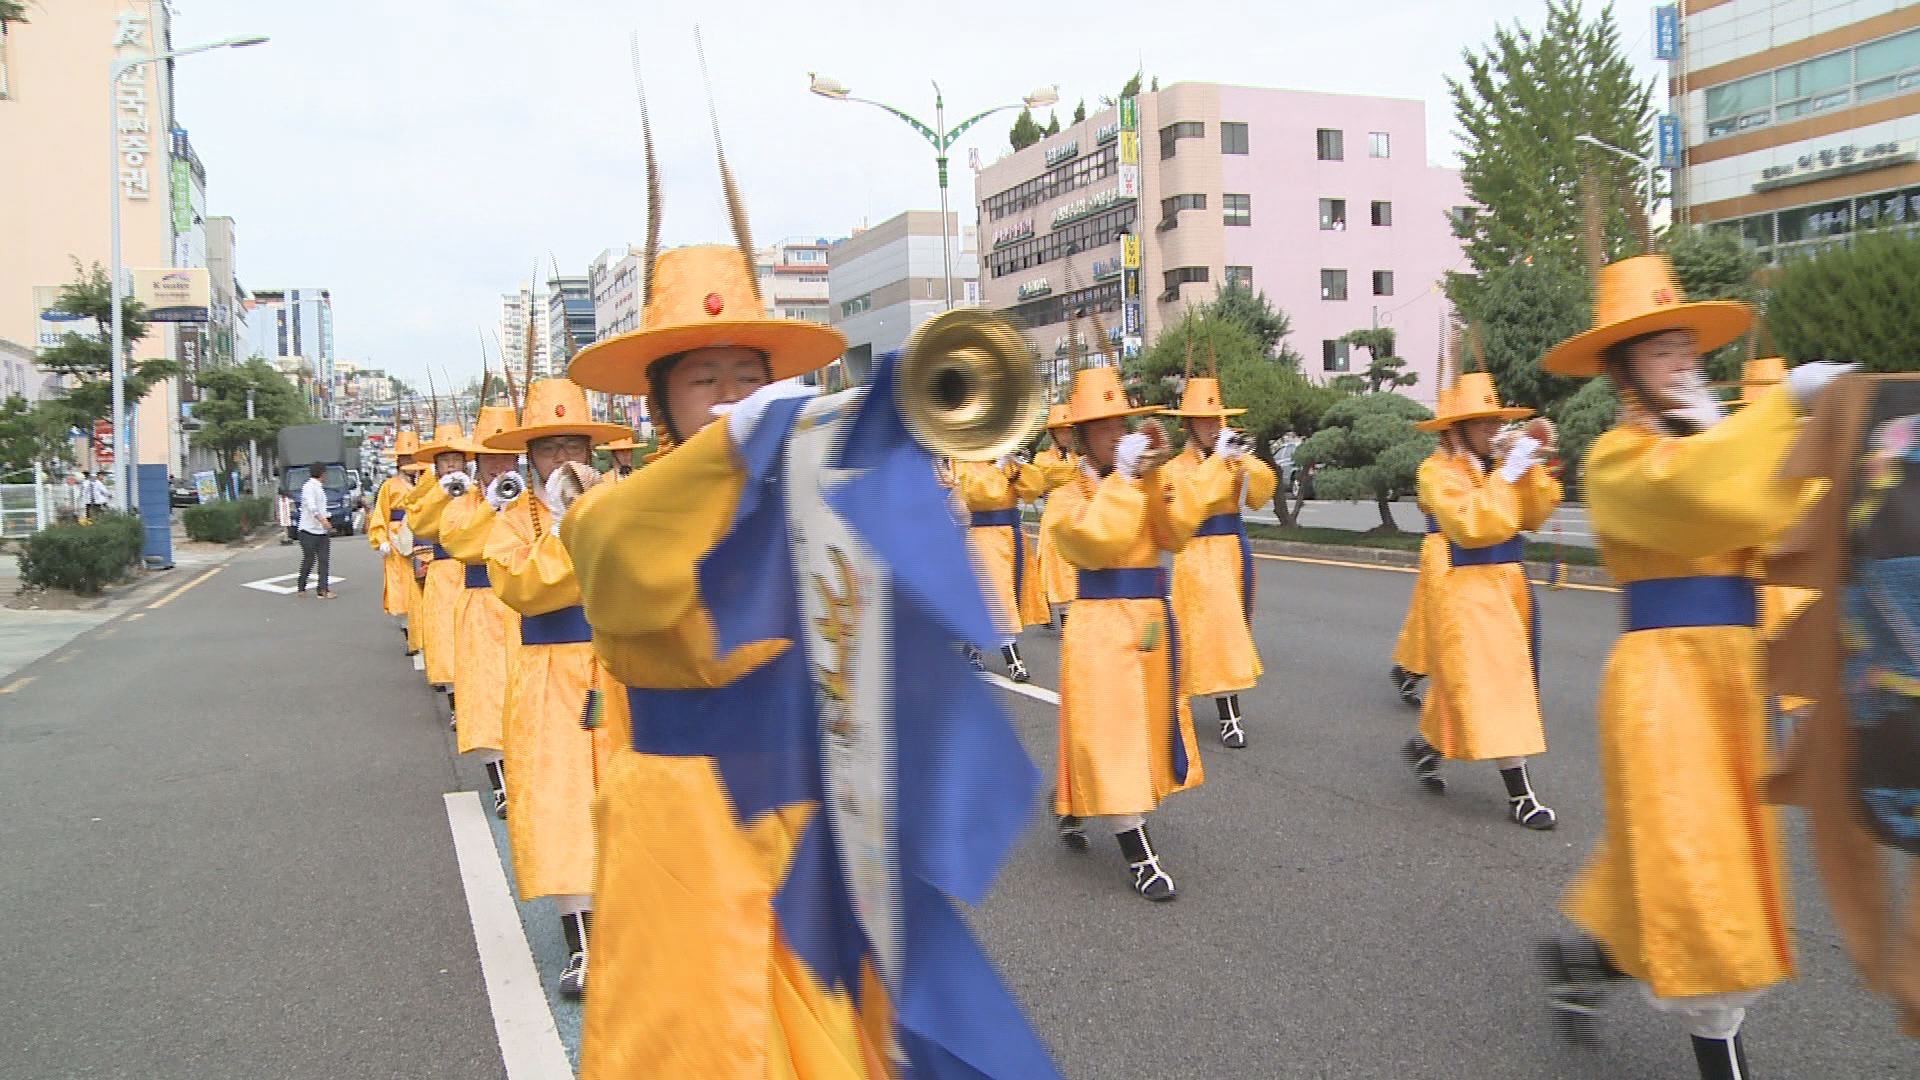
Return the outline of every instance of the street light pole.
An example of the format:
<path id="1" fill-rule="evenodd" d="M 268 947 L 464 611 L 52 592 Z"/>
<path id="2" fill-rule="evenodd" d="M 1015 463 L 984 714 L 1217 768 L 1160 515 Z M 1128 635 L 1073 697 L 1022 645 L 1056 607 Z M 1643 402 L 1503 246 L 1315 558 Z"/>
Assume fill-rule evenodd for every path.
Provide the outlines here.
<path id="1" fill-rule="evenodd" d="M 116 483 L 115 504 L 118 511 L 127 512 L 131 507 L 126 430 L 125 378 L 127 373 L 122 318 L 122 298 L 121 193 L 119 183 L 118 84 L 126 74 L 144 65 L 216 49 L 246 47 L 267 42 L 265 36 L 244 36 L 147 55 L 115 60 L 110 66 L 108 102 L 109 118 L 107 129 L 109 149 L 110 245 L 111 276 L 110 283 L 110 368 L 112 421 Z"/>
<path id="2" fill-rule="evenodd" d="M 933 83 L 936 94 L 936 123 L 932 129 L 903 111 L 881 102 L 853 97 L 847 87 L 829 78 L 810 73 L 810 92 L 833 100 L 859 102 L 880 108 L 906 122 L 930 142 L 936 151 L 943 249 L 943 271 L 945 282 L 945 308 L 951 309 L 954 301 L 951 265 L 951 231 L 948 221 L 949 151 L 963 133 L 983 119 L 996 113 L 1015 108 L 1043 108 L 1058 103 L 1057 87 L 1036 89 L 1027 95 L 1021 104 L 996 106 L 974 116 L 950 129 L 945 125 L 943 95 L 937 82 Z"/>
<path id="3" fill-rule="evenodd" d="M 249 443 L 249 472 L 248 495 L 252 496 L 257 494 L 258 461 L 257 439 L 250 436 Z M 255 417 L 255 387 L 249 386 L 247 392 L 246 406 L 247 410 L 247 419 L 251 422 Z"/>
<path id="4" fill-rule="evenodd" d="M 1650 222 L 1657 210 L 1658 196 L 1656 183 L 1658 164 L 1654 157 L 1645 157 L 1633 152 L 1605 142 L 1589 134 L 1582 134 L 1575 137 L 1575 141 L 1587 144 L 1625 159 L 1644 167 L 1649 187 L 1648 194 L 1648 217 Z"/>

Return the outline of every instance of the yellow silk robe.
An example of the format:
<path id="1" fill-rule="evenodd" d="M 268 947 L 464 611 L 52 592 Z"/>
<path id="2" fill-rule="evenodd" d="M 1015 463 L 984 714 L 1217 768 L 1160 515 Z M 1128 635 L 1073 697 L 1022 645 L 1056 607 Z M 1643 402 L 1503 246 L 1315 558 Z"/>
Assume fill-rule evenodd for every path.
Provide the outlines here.
<path id="1" fill-rule="evenodd" d="M 459 752 L 503 749 L 505 713 L 514 670 L 518 661 L 520 616 L 488 587 L 464 587 L 456 601 L 454 630 L 455 656 L 454 684 L 457 707 L 457 743 Z M 486 550 L 497 515 L 477 486 L 443 512 L 440 544 L 466 568 L 487 566 Z"/>
<path id="2" fill-rule="evenodd" d="M 1166 795 L 1200 785 L 1205 778 L 1186 697 L 1175 692 L 1175 652 L 1165 604 L 1155 599 L 1080 599 L 1074 600 L 1062 643 L 1056 812 L 1084 817 L 1141 814 L 1153 810 Z M 1158 470 L 1139 480 L 1115 473 L 1097 482 L 1085 474 L 1052 495 L 1062 504 L 1052 527 L 1055 542 L 1068 563 L 1085 570 L 1158 567 L 1161 552 L 1177 553 L 1187 545 L 1205 510 L 1194 485 L 1167 485 Z M 1189 766 L 1184 783 L 1176 778 L 1171 740 L 1178 736 Z M 1210 461 L 1202 471 L 1223 468 Z"/>
<path id="3" fill-rule="evenodd" d="M 1024 626 L 1051 622 L 1040 578 L 1036 546 L 1025 544 L 1019 594 L 1015 593 L 1015 546 L 1011 528 L 1003 526 L 981 526 L 968 528 L 969 543 L 989 597 L 996 600 L 995 608 L 1001 613 L 1001 629 L 1010 636 L 1016 636 Z M 1030 464 L 1018 464 L 1004 470 L 992 462 L 955 462 L 952 470 L 960 497 L 970 512 L 1018 510 L 1021 503 L 1036 500 L 1045 492 L 1043 471 Z"/>
<path id="4" fill-rule="evenodd" d="M 594 858 L 592 807 L 596 784 L 611 752 L 627 738 L 626 701 L 601 668 L 588 641 L 520 646 L 505 714 L 503 748 L 508 776 L 508 831 L 520 898 L 592 893 Z M 496 514 L 485 548 L 493 592 L 523 617 L 548 614 L 580 604 L 580 592 L 568 554 L 551 529 L 552 512 L 532 494 L 523 494 Z M 602 723 L 590 732 L 582 724 L 589 691 L 598 688 L 604 703 Z"/>
<path id="5" fill-rule="evenodd" d="M 1540 704 L 1535 683 L 1530 628 L 1535 613 L 1522 563 L 1452 566 L 1449 550 L 1442 546 L 1441 561 L 1426 584 L 1424 607 L 1431 686 L 1421 709 L 1421 735 L 1450 759 L 1474 761 L 1537 755 L 1546 750 Z M 1431 455 L 1418 470 L 1419 499 L 1441 526 L 1440 542 L 1478 549 L 1505 542 L 1521 532 L 1536 530 L 1549 518 L 1564 496 L 1560 483 L 1538 464 L 1512 484 L 1462 455 Z"/>
<path id="6" fill-rule="evenodd" d="M 1435 573 L 1435 568 L 1445 568 L 1447 548 L 1444 536 L 1437 533 L 1431 533 L 1424 536 L 1419 549 L 1418 567 L 1406 614 L 1392 656 L 1392 663 L 1408 672 L 1418 675 L 1427 675 L 1429 664 L 1425 625 L 1426 584 Z M 1420 502 L 1419 507 L 1423 515 L 1430 513 L 1425 504 Z M 1436 450 L 1427 460 L 1431 461 L 1443 454 Z"/>
<path id="7" fill-rule="evenodd" d="M 1188 696 L 1215 696 L 1253 688 L 1264 671 L 1251 632 L 1249 613 L 1253 601 L 1250 571 L 1243 591 L 1243 568 L 1240 538 L 1231 535 L 1195 536 L 1173 560 L 1172 598 L 1182 641 L 1182 671 L 1184 691 Z M 1272 468 L 1251 455 L 1223 463 L 1222 470 L 1205 470 L 1197 447 L 1191 444 L 1164 467 L 1168 483 L 1195 485 L 1194 497 L 1203 505 L 1202 519 L 1256 509 L 1273 501 L 1278 483 Z"/>
<path id="8" fill-rule="evenodd" d="M 367 534 L 369 545 L 376 551 L 392 541 L 391 513 L 412 492 L 413 482 L 403 478 L 405 474 L 396 474 L 384 481 L 376 495 L 373 509 L 368 518 Z M 410 561 L 405 555 L 390 551 L 383 558 L 383 609 L 387 615 L 407 615 L 410 595 L 414 588 Z"/>
<path id="9" fill-rule="evenodd" d="M 434 559 L 430 545 L 421 545 L 416 538 L 415 551 L 406 557 L 406 569 L 410 587 L 407 596 L 406 626 L 409 653 L 422 654 L 424 663 L 425 610 L 424 599 L 424 583 L 427 572 Z M 413 486 L 402 496 L 395 500 L 394 507 L 405 513 L 437 483 L 428 472 L 425 479 L 413 481 Z"/>
<path id="10" fill-rule="evenodd" d="M 824 988 L 795 957 L 776 924 L 771 903 L 815 805 L 798 803 L 739 826 L 712 758 L 659 756 L 622 749 L 610 763 L 594 812 L 600 850 L 596 881 L 592 993 L 586 999 L 580 1066 L 582 1080 L 883 1080 L 890 1075 L 881 1052 L 892 1020 L 878 981 L 868 978 L 859 1010 L 848 995 Z M 751 643 L 721 658 L 696 577 L 698 561 L 727 535 L 744 482 L 722 419 L 632 477 L 587 491 L 562 524 L 599 656 L 620 683 L 649 689 L 695 689 L 730 685 L 792 645 L 785 640 Z"/>
<path id="11" fill-rule="evenodd" d="M 1042 590 L 1048 604 L 1070 604 L 1076 595 L 1075 571 L 1060 556 L 1047 527 L 1048 515 L 1055 501 L 1049 498 L 1040 519 L 1037 544 Z M 1051 448 L 1036 455 L 1033 464 L 1042 474 L 1044 491 L 1050 493 L 1071 482 L 1079 470 L 1079 457 Z"/>
<path id="12" fill-rule="evenodd" d="M 428 564 L 421 605 L 422 631 L 421 638 L 427 681 L 435 686 L 452 686 L 455 670 L 455 605 L 463 589 L 463 567 L 456 559 L 432 557 Z M 406 502 L 406 523 L 421 544 L 438 544 L 441 527 L 441 516 L 451 500 L 437 479 L 421 483 Z"/>
<path id="13" fill-rule="evenodd" d="M 1605 669 L 1599 701 L 1599 747 L 1606 820 L 1605 835 L 1566 899 L 1567 914 L 1606 945 L 1616 964 L 1664 998 L 1758 990 L 1793 976 L 1789 901 L 1778 815 L 1761 800 L 1766 761 L 1763 655 L 1756 629 L 1742 626 L 1668 627 L 1627 633 L 1617 641 Z M 1587 461 L 1588 506 L 1604 561 L 1617 582 L 1695 576 L 1754 576 L 1761 548 L 1789 523 L 1792 494 L 1776 477 L 1796 430 L 1795 406 L 1784 388 L 1775 388 L 1755 404 L 1696 436 L 1668 439 L 1636 426 L 1616 427 L 1595 441 Z"/>

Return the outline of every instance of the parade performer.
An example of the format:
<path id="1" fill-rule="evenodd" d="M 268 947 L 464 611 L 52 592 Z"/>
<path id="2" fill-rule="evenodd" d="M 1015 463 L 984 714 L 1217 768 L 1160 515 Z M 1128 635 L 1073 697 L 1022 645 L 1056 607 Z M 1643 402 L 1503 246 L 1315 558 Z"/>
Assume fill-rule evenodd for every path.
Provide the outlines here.
<path id="1" fill-rule="evenodd" d="M 1419 732 L 1402 750 L 1420 782 L 1437 792 L 1446 789 L 1438 768 L 1441 759 L 1496 762 L 1506 789 L 1510 820 L 1534 830 L 1553 830 L 1558 818 L 1532 791 L 1526 761 L 1546 750 L 1538 687 L 1538 611 L 1524 570 L 1524 534 L 1540 527 L 1561 503 L 1562 488 L 1543 463 L 1553 438 L 1550 425 L 1539 419 L 1526 431 L 1501 432 L 1503 423 L 1532 417 L 1531 409 L 1502 407 L 1491 374 L 1466 370 L 1458 378 L 1442 412 L 1416 426 L 1440 433 L 1442 449 L 1422 463 L 1417 478 L 1419 500 L 1443 546 L 1432 561 L 1423 561 L 1422 607 L 1431 688 L 1422 706 Z"/>
<path id="2" fill-rule="evenodd" d="M 406 471 L 397 469 L 380 484 L 367 532 L 369 545 L 381 554 L 383 569 L 382 603 L 385 614 L 405 618 L 408 613 L 413 581 L 408 551 L 396 550 L 393 525 L 404 522 L 406 512 L 399 504 L 412 492 L 413 480 Z M 411 430 L 396 433 L 394 450 L 397 461 L 410 460 L 419 447 L 418 436 Z"/>
<path id="3" fill-rule="evenodd" d="M 1566 896 L 1565 911 L 1587 936 L 1547 942 L 1539 948 L 1563 1031 L 1577 1036 L 1589 1030 L 1610 980 L 1628 976 L 1643 983 L 1655 1008 L 1686 1018 L 1703 1080 L 1749 1078 L 1740 1032 L 1746 1005 L 1794 973 L 1783 846 L 1777 816 L 1760 799 L 1766 756 L 1764 691 L 1754 595 L 1761 550 L 1789 521 L 1794 489 L 1778 476 L 1805 405 L 1843 366 L 1804 364 L 1750 407 L 1725 418 L 1705 379 L 1701 357 L 1741 337 L 1752 319 L 1747 305 L 1728 301 L 1687 302 L 1666 257 L 1645 254 L 1600 266 L 1598 209 L 1589 199 L 1588 251 L 1595 272 L 1594 327 L 1554 347 L 1541 362 L 1546 371 L 1569 378 L 1606 374 L 1621 396 L 1619 422 L 1589 450 L 1584 475 L 1589 511 L 1604 563 L 1623 591 L 1625 628 L 1605 667 L 1597 712 L 1606 827 L 1598 848 Z"/>
<path id="4" fill-rule="evenodd" d="M 1272 501 L 1278 488 L 1273 468 L 1251 455 L 1246 435 L 1228 428 L 1223 421 L 1247 410 L 1223 408 L 1216 356 L 1210 376 L 1192 376 L 1192 333 L 1188 333 L 1188 376 L 1179 408 L 1163 410 L 1163 415 L 1179 418 L 1186 431 L 1186 447 L 1165 466 L 1169 484 L 1193 486 L 1192 494 L 1206 509 L 1192 541 L 1173 558 L 1172 601 L 1182 636 L 1183 695 L 1213 698 L 1218 716 L 1220 743 L 1236 750 L 1247 745 L 1238 693 L 1253 688 L 1264 671 L 1250 630 L 1255 590 L 1253 560 L 1240 510 L 1256 510 Z M 1201 466 L 1217 457 L 1226 466 L 1201 477 Z"/>
<path id="5" fill-rule="evenodd" d="M 1049 608 L 1064 629 L 1068 607 L 1074 598 L 1077 572 L 1060 555 L 1049 530 L 1049 522 L 1058 516 L 1053 510 L 1056 501 L 1048 497 L 1041 516 L 1037 544 L 1043 591 Z M 1034 465 L 1041 470 L 1046 492 L 1050 493 L 1071 482 L 1080 470 L 1079 457 L 1072 447 L 1072 427 L 1068 405 L 1064 402 L 1050 406 L 1046 423 L 1051 446 L 1035 457 Z"/>
<path id="6" fill-rule="evenodd" d="M 1446 542 L 1426 506 L 1418 507 L 1428 522 L 1418 554 L 1415 577 L 1406 614 L 1394 648 L 1389 678 L 1402 702 L 1416 709 L 1423 705 L 1418 686 L 1426 679 L 1429 668 L 1425 613 L 1426 587 L 1430 579 L 1429 566 L 1445 566 Z M 1436 416 L 1451 409 L 1452 386 L 1442 385 L 1436 395 Z M 1445 455 L 1437 446 L 1420 467 Z"/>
<path id="7" fill-rule="evenodd" d="M 1024 825 L 1038 781 L 993 695 L 951 645 L 999 636 L 930 452 L 908 435 L 896 402 L 896 357 L 880 357 L 871 388 L 807 401 L 783 397 L 807 389 L 781 382 L 828 365 L 845 347 L 834 328 L 769 316 L 759 293 L 740 199 L 722 168 L 738 244 L 658 250 L 660 197 L 649 160 L 649 242 L 642 257 L 642 327 L 584 349 L 570 371 L 583 384 L 609 393 L 644 394 L 674 449 L 624 481 L 592 491 L 565 525 L 597 651 L 631 691 L 634 752 L 619 755 L 600 799 L 597 976 L 608 989 L 587 1001 L 580 1072 L 588 1080 L 660 1077 L 706 1080 L 1056 1077 L 1044 1051 L 955 911 L 955 900 L 976 904 Z M 979 311 L 953 311 L 920 328 L 914 349 L 986 319 Z M 1022 368 L 1026 347 L 1004 323 L 1007 363 Z"/>
<path id="8" fill-rule="evenodd" d="M 520 616 L 519 645 L 503 726 L 509 837 L 520 899 L 552 898 L 559 912 L 570 958 L 558 986 L 567 997 L 581 997 L 586 984 L 594 857 L 592 805 L 596 783 L 612 750 L 626 738 L 626 703 L 594 657 L 573 565 L 558 535 L 573 502 L 601 479 L 588 465 L 594 443 L 630 434 L 624 427 L 592 421 L 584 391 L 566 379 L 545 379 L 528 386 L 520 424 L 487 437 L 481 445 L 497 454 L 525 453 L 533 475 L 533 489 L 518 471 L 502 471 L 488 486 L 489 503 L 499 505 L 484 550 L 492 591 Z"/>
<path id="9" fill-rule="evenodd" d="M 497 816 L 506 817 L 507 807 L 502 749 L 507 696 L 520 647 L 520 616 L 492 592 L 486 554 L 497 511 L 520 492 L 492 490 L 496 479 L 517 468 L 518 455 L 488 451 L 483 441 L 519 425 L 512 406 L 481 406 L 471 440 L 463 440 L 458 449 L 476 456 L 476 477 L 469 482 L 463 473 L 452 474 L 424 495 L 418 514 L 438 517 L 438 543 L 463 569 L 463 586 L 454 603 L 452 642 L 454 659 L 453 689 L 448 702 L 460 702 L 456 725 L 458 752 L 477 754 L 487 773 Z"/>
<path id="10" fill-rule="evenodd" d="M 1179 669 L 1182 644 L 1160 556 L 1185 548 L 1207 510 L 1197 493 L 1222 489 L 1228 469 L 1225 458 L 1211 457 L 1196 470 L 1195 483 L 1169 484 L 1161 467 L 1172 456 L 1157 420 L 1129 434 L 1127 418 L 1160 411 L 1157 406 L 1132 407 L 1113 366 L 1090 366 L 1075 373 L 1070 405 L 1075 440 L 1083 455 L 1081 476 L 1051 496 L 1061 503 L 1051 529 L 1060 553 L 1077 571 L 1077 594 L 1062 641 L 1059 753 L 1055 806 L 1061 840 L 1077 852 L 1088 849 L 1085 818 L 1105 817 L 1128 861 L 1134 889 L 1153 902 L 1173 900 L 1177 891 L 1149 836 L 1144 817 L 1170 794 L 1201 785 L 1204 775 Z"/>
<path id="11" fill-rule="evenodd" d="M 603 445 L 597 448 L 610 454 L 614 467 L 612 474 L 613 479 L 623 479 L 632 473 L 635 468 L 633 461 L 635 452 L 643 445 L 630 438 L 624 438 Z"/>
<path id="12" fill-rule="evenodd" d="M 448 692 L 450 717 L 457 714 L 453 691 L 455 663 L 454 641 L 455 605 L 464 587 L 463 568 L 439 543 L 440 513 L 448 502 L 444 497 L 451 484 L 464 491 L 473 481 L 468 470 L 468 444 L 460 422 L 437 423 L 432 439 L 415 453 L 415 461 L 431 465 L 437 482 L 418 486 L 405 502 L 406 521 L 417 542 L 431 546 L 421 606 L 423 628 L 422 641 L 426 677 L 430 685 Z M 427 497 L 439 489 L 434 498 Z"/>
<path id="13" fill-rule="evenodd" d="M 1046 492 L 1043 470 L 1012 453 L 992 462 L 969 461 L 953 462 L 949 466 L 960 498 L 970 513 L 969 537 L 979 570 L 1002 612 L 1002 654 L 1013 682 L 1028 682 L 1030 674 L 1019 651 L 1017 639 L 1024 626 L 1052 623 L 1040 579 L 1037 553 L 1027 542 L 1020 504 L 1037 500 Z M 984 671 L 984 662 L 976 649 L 969 654 L 975 667 Z"/>

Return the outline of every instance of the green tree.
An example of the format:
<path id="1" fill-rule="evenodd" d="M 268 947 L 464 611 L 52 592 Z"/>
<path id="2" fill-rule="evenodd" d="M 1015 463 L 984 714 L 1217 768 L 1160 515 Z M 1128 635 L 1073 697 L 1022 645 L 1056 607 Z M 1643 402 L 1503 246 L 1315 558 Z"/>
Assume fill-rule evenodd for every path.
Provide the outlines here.
<path id="1" fill-rule="evenodd" d="M 1384 389 L 1414 386 L 1418 381 L 1417 373 L 1405 371 L 1406 359 L 1395 355 L 1396 335 L 1389 326 L 1351 331 L 1342 339 L 1352 346 L 1366 349 L 1370 357 L 1368 366 L 1360 378 L 1365 379 L 1367 393 L 1379 393 Z"/>
<path id="2" fill-rule="evenodd" d="M 1062 128 L 1058 118 L 1057 113 L 1050 113 L 1050 123 L 1045 130 L 1046 135 L 1051 136 L 1060 134 Z"/>
<path id="3" fill-rule="evenodd" d="M 16 475 L 30 478 L 36 463 L 52 470 L 62 463 L 73 462 L 68 412 L 60 401 L 43 401 L 31 404 L 17 394 L 8 397 L 0 406 L 0 482 L 13 482 Z"/>
<path id="4" fill-rule="evenodd" d="M 238 469 L 240 453 L 252 440 L 271 448 L 282 427 L 314 422 L 301 391 L 262 358 L 256 355 L 245 363 L 204 372 L 198 382 L 203 397 L 193 412 L 201 427 L 191 439 L 193 446 L 218 453 L 225 470 Z M 250 390 L 254 397 L 253 419 L 247 417 L 247 398 Z"/>
<path id="5" fill-rule="evenodd" d="M 1015 151 L 1022 150 L 1040 141 L 1044 136 L 1044 132 L 1035 120 L 1030 109 L 1023 108 L 1009 133 L 1009 141 Z"/>
<path id="6" fill-rule="evenodd" d="M 21 0 L 0 0 L 0 36 L 5 35 L 7 25 L 11 23 L 25 24 L 31 21 L 26 16 L 26 4 Z"/>
<path id="7" fill-rule="evenodd" d="M 1684 293 L 1689 300 L 1731 299 L 1757 304 L 1763 299 L 1763 291 L 1756 279 L 1763 265 L 1758 256 L 1744 245 L 1732 230 L 1682 229 L 1667 233 L 1666 248 Z M 1746 353 L 1745 342 L 1737 342 L 1718 351 L 1708 362 L 1709 377 L 1717 381 L 1737 380 Z"/>
<path id="8" fill-rule="evenodd" d="M 1586 275 L 1569 260 L 1543 258 L 1494 269 L 1481 275 L 1461 314 L 1477 331 L 1484 350 L 1486 367 L 1506 401 L 1545 413 L 1580 389 L 1580 381 L 1545 374 L 1537 361 L 1555 344 L 1590 327 L 1591 315 Z"/>
<path id="9" fill-rule="evenodd" d="M 1447 78 L 1455 119 L 1465 138 L 1460 167 L 1469 200 L 1483 211 L 1455 223 L 1473 270 L 1483 275 L 1530 257 L 1575 260 L 1582 228 L 1578 186 L 1584 166 L 1601 159 L 1614 164 L 1603 152 L 1575 141 L 1583 134 L 1642 155 L 1648 153 L 1653 112 L 1651 83 L 1641 83 L 1621 42 L 1619 28 L 1609 6 L 1590 21 L 1583 16 L 1580 0 L 1547 0 L 1545 26 L 1537 31 L 1523 26 L 1501 27 L 1484 49 L 1464 52 L 1465 74 Z M 1631 249 L 1631 228 L 1624 214 L 1614 213 L 1607 228 L 1615 252 Z M 1449 282 L 1456 307 L 1468 307 L 1462 291 L 1473 288 L 1470 277 Z M 1645 190 L 1635 185 L 1632 196 L 1645 204 Z"/>
<path id="10" fill-rule="evenodd" d="M 67 377 L 72 381 L 63 399 L 73 425 L 89 430 L 93 421 L 107 417 L 111 411 L 111 347 L 109 338 L 111 295 L 107 272 L 96 263 L 88 270 L 75 259 L 75 280 L 62 288 L 57 302 L 62 311 L 94 321 L 95 337 L 68 332 L 58 344 L 41 351 L 37 363 L 48 370 Z M 150 329 L 143 305 L 128 297 L 122 303 L 122 331 L 127 363 L 123 394 L 129 407 L 140 401 L 155 384 L 180 372 L 179 364 L 168 358 L 133 359 L 134 346 L 148 335 Z"/>
<path id="11" fill-rule="evenodd" d="M 1920 279 L 1920 241 L 1892 233 L 1860 234 L 1850 248 L 1829 251 L 1814 258 L 1792 258 L 1775 274 L 1767 310 L 1767 325 L 1779 353 L 1793 362 L 1824 359 L 1858 362 L 1872 372 L 1920 371 L 1920 302 L 1913 294 L 1913 282 Z"/>
<path id="12" fill-rule="evenodd" d="M 1077 104 L 1073 114 L 1072 122 L 1075 124 L 1083 123 L 1087 117 L 1087 111 L 1085 101 L 1083 97 Z"/>
<path id="13" fill-rule="evenodd" d="M 1557 427 L 1560 455 L 1565 466 L 1563 478 L 1570 495 L 1577 493 L 1583 479 L 1585 458 L 1594 440 L 1614 424 L 1618 407 L 1617 398 L 1609 381 L 1603 376 L 1587 380 L 1575 394 L 1556 405 L 1549 415 Z"/>
<path id="14" fill-rule="evenodd" d="M 1299 368 L 1299 358 L 1284 341 L 1291 331 L 1290 317 L 1272 305 L 1263 292 L 1256 293 L 1248 286 L 1236 282 L 1221 288 L 1204 308 L 1208 315 L 1237 325 L 1252 335 L 1260 344 L 1262 355 L 1281 361 L 1287 366 Z"/>
<path id="15" fill-rule="evenodd" d="M 1322 417 L 1319 430 L 1305 440 L 1295 452 L 1295 461 L 1315 465 L 1314 482 L 1318 497 L 1340 500 L 1373 499 L 1382 522 L 1375 532 L 1399 532 L 1389 506 L 1395 493 L 1413 490 L 1418 467 L 1435 446 L 1436 438 L 1413 427 L 1415 423 L 1432 415 L 1425 407 L 1398 394 L 1368 394 L 1336 401 Z"/>

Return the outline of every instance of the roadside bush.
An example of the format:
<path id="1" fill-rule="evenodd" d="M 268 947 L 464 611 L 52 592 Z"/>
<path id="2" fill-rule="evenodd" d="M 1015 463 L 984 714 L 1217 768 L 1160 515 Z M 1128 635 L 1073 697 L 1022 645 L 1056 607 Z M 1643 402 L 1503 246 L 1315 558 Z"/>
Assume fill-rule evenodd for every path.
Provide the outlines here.
<path id="1" fill-rule="evenodd" d="M 277 517 L 275 499 L 264 496 L 241 498 L 236 504 L 240 509 L 241 527 L 244 533 L 249 533 L 256 529 L 275 524 Z"/>
<path id="2" fill-rule="evenodd" d="M 217 543 L 231 542 L 243 535 L 243 517 L 240 504 L 230 501 L 216 501 L 187 508 L 183 514 L 183 525 L 189 539 Z"/>
<path id="3" fill-rule="evenodd" d="M 109 514 L 92 521 L 51 526 L 28 537 L 18 565 L 22 583 L 43 588 L 60 588 L 82 595 L 96 595 L 107 584 L 121 579 L 142 553 L 143 529 L 139 519 L 131 515 Z"/>

